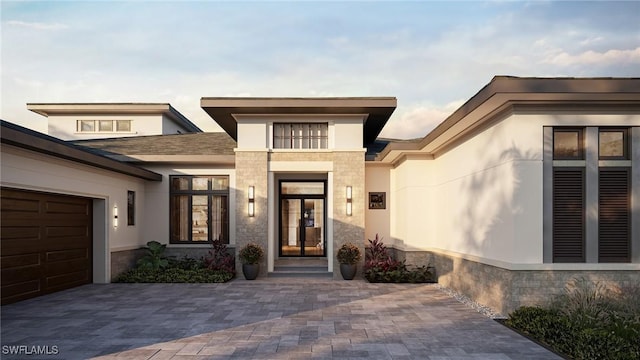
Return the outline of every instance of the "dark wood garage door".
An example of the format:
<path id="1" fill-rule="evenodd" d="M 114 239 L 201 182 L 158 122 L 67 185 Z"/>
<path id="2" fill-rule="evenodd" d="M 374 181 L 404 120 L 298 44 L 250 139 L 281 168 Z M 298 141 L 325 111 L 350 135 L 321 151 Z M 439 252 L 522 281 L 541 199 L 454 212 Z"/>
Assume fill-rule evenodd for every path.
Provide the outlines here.
<path id="1" fill-rule="evenodd" d="M 29 298 L 54 292 L 92 282 L 92 199 L 2 188 L 1 193 L 1 223 L 0 239 L 1 297 L 2 305 Z"/>

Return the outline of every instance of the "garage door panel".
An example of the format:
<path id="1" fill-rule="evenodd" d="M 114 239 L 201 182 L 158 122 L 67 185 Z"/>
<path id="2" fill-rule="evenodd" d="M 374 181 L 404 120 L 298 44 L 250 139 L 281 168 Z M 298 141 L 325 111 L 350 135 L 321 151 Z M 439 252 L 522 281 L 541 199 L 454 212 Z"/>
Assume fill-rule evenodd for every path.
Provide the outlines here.
<path id="1" fill-rule="evenodd" d="M 10 256 L 37 253 L 40 251 L 42 241 L 38 239 L 16 239 L 6 240 L 0 236 L 2 239 L 1 253 L 3 262 L 5 256 Z"/>
<path id="2" fill-rule="evenodd" d="M 20 283 L 4 285 L 1 287 L 3 303 L 5 302 L 8 303 L 17 301 L 29 298 L 36 296 L 41 293 L 40 279 L 36 279 L 38 280 L 34 280 Z"/>
<path id="3" fill-rule="evenodd" d="M 36 253 L 29 254 L 25 254 L 10 256 L 3 256 L 0 265 L 0 269 L 4 269 L 17 268 L 28 266 L 38 266 L 41 264 L 40 259 L 40 254 Z"/>
<path id="4" fill-rule="evenodd" d="M 3 285 L 7 284 L 11 284 L 18 283 L 40 279 L 42 275 L 41 271 L 42 269 L 42 264 L 33 264 L 24 266 L 8 268 L 0 270 L 0 277 Z"/>
<path id="5" fill-rule="evenodd" d="M 45 203 L 45 213 L 50 214 L 74 214 L 82 216 L 87 216 L 89 213 L 89 209 L 87 205 L 83 203 L 71 202 L 47 201 Z"/>
<path id="6" fill-rule="evenodd" d="M 1 238 L 4 240 L 34 241 L 39 241 L 41 228 L 40 227 L 26 221 L 12 221 L 10 226 L 7 222 L 3 221 L 0 233 Z"/>
<path id="7" fill-rule="evenodd" d="M 51 240 L 55 240 L 69 238 L 85 238 L 89 236 L 89 228 L 86 226 L 48 226 L 45 228 L 46 236 Z"/>
<path id="8" fill-rule="evenodd" d="M 10 214 L 15 213 L 28 214 L 26 213 L 38 214 L 40 211 L 40 201 L 36 199 L 31 199 L 17 198 L 13 196 L 2 197 L 2 202 L 0 205 L 0 209 L 3 214 Z"/>
<path id="9" fill-rule="evenodd" d="M 2 211 L 0 235 L 2 295 L 2 304 L 8 303 L 88 283 L 92 281 L 92 203 L 91 199 L 2 188 Z"/>
<path id="10" fill-rule="evenodd" d="M 87 248 L 75 248 L 77 249 L 62 250 L 46 252 L 45 257 L 46 261 L 50 263 L 60 261 L 66 261 L 78 259 L 85 259 L 85 260 L 90 258 L 90 254 L 88 253 Z"/>
<path id="11" fill-rule="evenodd" d="M 65 289 L 84 284 L 86 284 L 89 278 L 89 273 L 85 270 L 75 272 L 67 273 L 54 276 L 47 277 L 45 280 L 45 292 L 53 292 Z"/>

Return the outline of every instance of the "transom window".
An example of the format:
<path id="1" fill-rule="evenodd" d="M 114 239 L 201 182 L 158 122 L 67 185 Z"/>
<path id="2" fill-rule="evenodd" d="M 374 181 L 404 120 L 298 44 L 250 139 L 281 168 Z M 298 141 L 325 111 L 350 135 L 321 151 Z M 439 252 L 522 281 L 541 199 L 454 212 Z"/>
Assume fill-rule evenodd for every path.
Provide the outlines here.
<path id="1" fill-rule="evenodd" d="M 602 160 L 628 160 L 628 129 L 599 128 L 599 158 Z"/>
<path id="2" fill-rule="evenodd" d="M 228 233 L 228 216 L 229 176 L 170 176 L 170 213 L 171 243 L 193 243 L 210 242 L 214 240 L 220 240 L 228 244 L 229 240 Z"/>
<path id="3" fill-rule="evenodd" d="M 80 132 L 131 132 L 131 120 L 77 120 L 77 131 Z"/>
<path id="4" fill-rule="evenodd" d="M 273 147 L 276 149 L 324 149 L 328 148 L 328 123 L 274 123 L 273 128 Z"/>
<path id="5" fill-rule="evenodd" d="M 553 134 L 553 160 L 584 160 L 583 141 L 583 129 L 577 128 L 555 128 Z"/>

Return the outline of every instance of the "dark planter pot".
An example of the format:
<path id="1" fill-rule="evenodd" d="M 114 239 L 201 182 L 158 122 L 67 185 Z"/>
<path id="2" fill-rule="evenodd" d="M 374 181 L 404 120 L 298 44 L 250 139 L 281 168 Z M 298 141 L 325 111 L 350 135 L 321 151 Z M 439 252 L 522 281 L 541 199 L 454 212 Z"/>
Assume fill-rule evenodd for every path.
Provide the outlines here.
<path id="1" fill-rule="evenodd" d="M 243 274 L 246 280 L 254 280 L 258 277 L 259 271 L 259 264 L 243 264 L 242 267 Z"/>
<path id="2" fill-rule="evenodd" d="M 340 271 L 342 276 L 344 280 L 351 280 L 355 277 L 357 270 L 357 265 L 355 264 L 340 264 Z"/>

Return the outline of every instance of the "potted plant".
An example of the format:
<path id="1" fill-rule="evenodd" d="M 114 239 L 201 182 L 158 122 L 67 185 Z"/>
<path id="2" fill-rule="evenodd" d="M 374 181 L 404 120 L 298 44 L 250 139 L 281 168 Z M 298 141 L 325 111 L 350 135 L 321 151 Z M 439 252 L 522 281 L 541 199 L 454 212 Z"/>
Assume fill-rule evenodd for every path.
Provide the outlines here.
<path id="1" fill-rule="evenodd" d="M 357 269 L 357 264 L 361 258 L 361 253 L 359 248 L 351 243 L 344 243 L 339 249 L 337 253 L 337 258 L 340 264 L 340 269 L 343 279 L 348 280 L 352 280 L 355 276 Z"/>
<path id="2" fill-rule="evenodd" d="M 259 273 L 259 263 L 262 258 L 265 255 L 261 246 L 255 243 L 251 242 L 244 246 L 239 252 L 239 257 L 242 263 L 243 275 L 248 280 L 252 280 L 256 279 Z"/>

